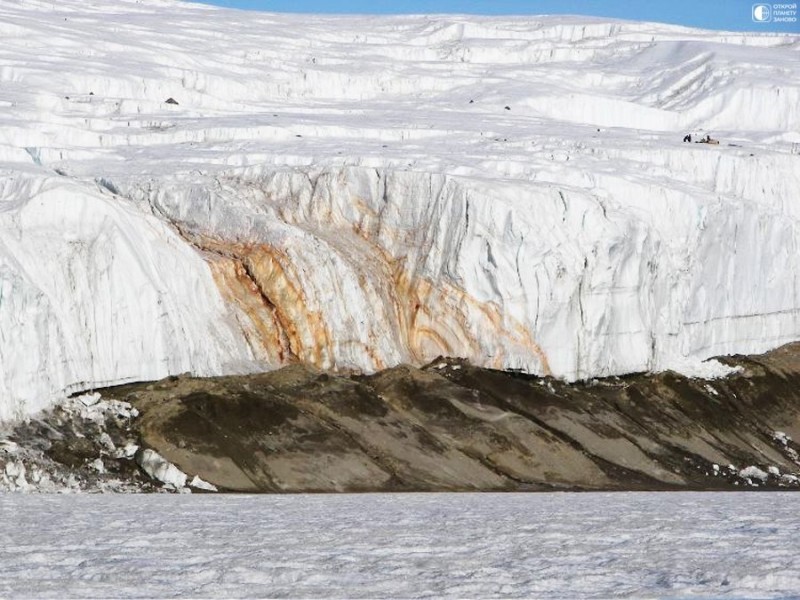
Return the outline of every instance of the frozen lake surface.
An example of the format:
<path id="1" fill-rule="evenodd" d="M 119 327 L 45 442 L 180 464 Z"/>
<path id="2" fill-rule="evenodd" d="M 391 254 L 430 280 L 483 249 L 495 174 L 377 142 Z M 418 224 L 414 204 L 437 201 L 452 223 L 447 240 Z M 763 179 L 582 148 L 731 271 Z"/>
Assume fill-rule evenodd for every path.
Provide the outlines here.
<path id="1" fill-rule="evenodd" d="M 800 493 L 652 493 L 560 494 L 436 494 L 311 496 L 39 495 L 0 494 L 0 566 L 0 597 L 453 597 L 690 597 L 790 598 L 800 596 Z"/>

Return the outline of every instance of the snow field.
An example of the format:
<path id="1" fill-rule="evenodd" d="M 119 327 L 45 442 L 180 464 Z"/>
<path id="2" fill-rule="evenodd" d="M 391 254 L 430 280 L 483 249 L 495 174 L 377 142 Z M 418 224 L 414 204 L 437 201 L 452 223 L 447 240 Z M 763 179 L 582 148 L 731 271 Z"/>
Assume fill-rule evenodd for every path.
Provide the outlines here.
<path id="1" fill-rule="evenodd" d="M 394 598 L 532 597 L 545 598 L 674 597 L 785 598 L 794 596 L 799 585 L 800 562 L 796 550 L 798 494 L 731 493 L 431 494 L 238 496 L 56 496 L 0 495 L 0 507 L 16 518 L 2 521 L 4 577 L 0 580 L 0 595 L 15 597 L 113 596 L 118 597 L 383 597 Z M 57 530 L 39 526 L 53 519 L 59 523 Z"/>

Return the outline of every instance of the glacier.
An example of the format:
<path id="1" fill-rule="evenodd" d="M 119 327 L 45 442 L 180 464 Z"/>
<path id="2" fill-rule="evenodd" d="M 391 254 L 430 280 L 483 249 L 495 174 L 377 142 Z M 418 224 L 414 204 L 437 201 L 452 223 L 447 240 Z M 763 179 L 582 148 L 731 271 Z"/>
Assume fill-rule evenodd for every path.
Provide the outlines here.
<path id="1" fill-rule="evenodd" d="M 494 18 L 470 16 L 332 17 L 249 13 L 169 0 L 7 0 L 0 10 L 0 421 L 24 417 L 70 392 L 188 372 L 200 375 L 239 373 L 300 361 L 340 372 L 371 372 L 406 362 L 421 365 L 440 355 L 464 357 L 481 366 L 524 371 L 572 380 L 668 369 L 710 377 L 726 370 L 710 356 L 761 352 L 800 338 L 800 196 L 800 36 L 702 31 L 669 25 L 575 17 Z M 681 142 L 688 133 L 720 139 L 718 146 Z"/>

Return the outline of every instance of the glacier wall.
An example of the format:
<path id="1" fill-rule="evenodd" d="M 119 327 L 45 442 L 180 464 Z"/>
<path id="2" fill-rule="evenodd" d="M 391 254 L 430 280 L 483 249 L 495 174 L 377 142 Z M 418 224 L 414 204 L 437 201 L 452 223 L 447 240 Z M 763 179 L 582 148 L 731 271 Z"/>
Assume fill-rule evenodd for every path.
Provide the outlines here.
<path id="1" fill-rule="evenodd" d="M 705 196 L 658 182 L 647 185 L 610 176 L 597 180 L 592 191 L 567 186 L 490 182 L 438 174 L 351 167 L 310 172 L 302 168 L 276 170 L 244 169 L 210 181 L 187 179 L 127 190 L 125 195 L 151 205 L 157 213 L 178 224 L 195 246 L 243 261 L 268 306 L 296 312 L 276 322 L 277 330 L 293 330 L 287 345 L 288 354 L 327 368 L 373 371 L 401 361 L 423 363 L 441 355 L 459 355 L 486 366 L 518 369 L 572 379 L 672 368 L 711 375 L 714 368 L 699 361 L 715 355 L 758 352 L 791 341 L 799 335 L 797 205 L 745 206 L 727 196 L 765 166 L 747 159 L 730 166 L 707 154 L 713 185 Z M 800 175 L 786 170 L 788 179 L 776 184 L 800 190 Z M 737 172 L 735 189 L 725 171 Z"/>
<path id="2" fill-rule="evenodd" d="M 477 364 L 577 379 L 669 368 L 708 376 L 724 370 L 704 359 L 720 354 L 760 352 L 800 337 L 797 246 L 800 179 L 800 37 L 701 31 L 672 26 L 574 17 L 324 17 L 245 13 L 168 0 L 63 0 L 58 3 L 16 0 L 0 6 L 0 420 L 24 416 L 70 391 L 179 373 L 220 374 L 304 361 L 329 369 L 369 372 L 403 362 L 423 363 L 441 354 L 467 357 Z M 719 146 L 681 143 L 687 132 L 719 138 Z"/>
<path id="3" fill-rule="evenodd" d="M 58 394 L 129 381 L 161 378 L 171 374 L 191 371 L 209 375 L 223 371 L 247 368 L 254 358 L 229 318 L 207 264 L 164 224 L 132 208 L 56 178 L 18 171 L 0 176 L 0 384 L 0 421 L 18 418 L 47 406 Z"/>

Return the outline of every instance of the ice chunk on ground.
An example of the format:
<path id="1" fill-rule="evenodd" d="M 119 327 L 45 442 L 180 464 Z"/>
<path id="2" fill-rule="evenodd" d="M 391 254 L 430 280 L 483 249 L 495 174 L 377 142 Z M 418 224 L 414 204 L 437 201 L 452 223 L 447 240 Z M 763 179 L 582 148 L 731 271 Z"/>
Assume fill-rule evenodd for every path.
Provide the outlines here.
<path id="1" fill-rule="evenodd" d="M 788 436 L 785 432 L 779 431 L 775 431 L 773 434 L 773 439 L 778 442 L 785 446 L 787 446 L 790 441 L 792 441 L 790 436 Z"/>
<path id="2" fill-rule="evenodd" d="M 116 447 L 110 435 L 106 432 L 102 432 L 98 440 L 101 445 L 108 451 L 112 453 L 116 451 Z"/>
<path id="3" fill-rule="evenodd" d="M 156 452 L 150 449 L 143 449 L 136 454 L 136 460 L 139 465 L 150 477 L 179 490 L 185 487 L 187 480 L 187 475 Z"/>
<path id="4" fill-rule="evenodd" d="M 0 440 L 0 451 L 10 454 L 17 452 L 19 448 L 18 444 L 11 440 Z"/>
<path id="5" fill-rule="evenodd" d="M 6 463 L 4 470 L 4 479 L 7 485 L 8 485 L 12 488 L 24 489 L 28 487 L 26 476 L 27 471 L 25 466 L 22 462 L 14 461 L 10 461 Z"/>
<path id="6" fill-rule="evenodd" d="M 767 480 L 769 476 L 768 473 L 755 466 L 750 466 L 738 472 L 740 477 L 746 479 L 756 479 L 762 481 L 762 482 Z"/>
<path id="7" fill-rule="evenodd" d="M 96 404 L 101 400 L 101 395 L 98 391 L 93 393 L 85 394 L 77 396 L 76 399 L 88 407 Z"/>
<path id="8" fill-rule="evenodd" d="M 198 476 L 196 474 L 189 484 L 190 488 L 191 487 L 208 491 L 218 491 L 217 487 L 212 484 L 203 480 Z"/>
<path id="9" fill-rule="evenodd" d="M 115 457 L 120 458 L 133 458 L 136 454 L 139 449 L 139 446 L 133 443 L 128 443 L 123 447 L 117 449 L 115 453 Z"/>

